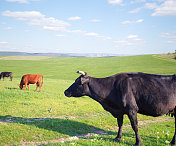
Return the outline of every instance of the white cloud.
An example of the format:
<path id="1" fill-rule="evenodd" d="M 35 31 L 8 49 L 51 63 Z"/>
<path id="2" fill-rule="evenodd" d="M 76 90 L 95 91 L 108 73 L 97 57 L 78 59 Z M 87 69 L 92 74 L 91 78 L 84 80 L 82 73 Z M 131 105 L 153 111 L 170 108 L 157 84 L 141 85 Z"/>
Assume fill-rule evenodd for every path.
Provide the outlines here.
<path id="1" fill-rule="evenodd" d="M 35 19 L 32 20 L 28 23 L 31 25 L 36 25 L 44 27 L 42 28 L 46 30 L 61 31 L 65 31 L 67 26 L 71 25 L 61 20 L 56 19 L 52 17 L 48 17 L 50 18 Z"/>
<path id="2" fill-rule="evenodd" d="M 130 11 L 128 12 L 131 13 L 137 13 L 143 8 L 141 7 L 142 8 L 137 8 Z"/>
<path id="3" fill-rule="evenodd" d="M 95 23 L 100 22 L 102 21 L 98 19 L 94 19 L 90 20 L 90 21 Z"/>
<path id="4" fill-rule="evenodd" d="M 135 39 L 139 37 L 136 35 L 128 35 L 128 37 L 126 38 L 131 39 Z"/>
<path id="5" fill-rule="evenodd" d="M 86 33 L 86 31 L 80 30 L 68 30 L 67 32 L 73 33 L 84 34 Z"/>
<path id="6" fill-rule="evenodd" d="M 72 21 L 76 21 L 81 19 L 81 17 L 77 16 L 73 17 L 69 17 L 68 20 Z"/>
<path id="7" fill-rule="evenodd" d="M 37 11 L 31 11 L 17 12 L 7 11 L 5 11 L 1 14 L 4 16 L 12 17 L 18 19 L 18 20 L 22 20 L 37 19 L 44 18 L 45 16 L 39 12 Z"/>
<path id="8" fill-rule="evenodd" d="M 66 35 L 60 34 L 55 35 L 58 37 L 64 37 Z"/>
<path id="9" fill-rule="evenodd" d="M 131 4 L 140 3 L 146 2 L 146 0 L 135 0 L 130 2 Z"/>
<path id="10" fill-rule="evenodd" d="M 90 37 L 94 37 L 99 38 L 103 40 L 111 40 L 112 38 L 108 36 L 104 36 L 94 32 L 89 32 L 82 30 L 69 30 L 66 32 L 70 33 L 74 33 L 84 36 Z"/>
<path id="11" fill-rule="evenodd" d="M 112 40 L 112 37 L 104 37 L 104 40 Z"/>
<path id="12" fill-rule="evenodd" d="M 117 41 L 114 41 L 115 45 L 115 47 L 120 47 L 131 46 L 135 44 L 131 42 L 126 40 L 121 40 Z"/>
<path id="13" fill-rule="evenodd" d="M 140 23 L 144 21 L 143 19 L 139 19 L 135 22 L 138 23 Z"/>
<path id="14" fill-rule="evenodd" d="M 127 39 L 128 37 L 128 40 L 136 41 L 140 42 L 138 41 L 144 41 L 142 39 L 137 36 L 139 35 L 128 35 Z"/>
<path id="15" fill-rule="evenodd" d="M 92 32 L 87 32 L 82 35 L 93 37 L 100 38 L 103 40 L 111 40 L 112 38 L 107 36 L 99 35 L 98 33 Z"/>
<path id="16" fill-rule="evenodd" d="M 139 7 L 129 11 L 127 12 L 131 13 L 138 13 L 143 9 L 147 9 L 154 10 L 154 14 L 153 12 L 152 16 L 176 16 L 176 0 L 153 0 L 153 2 L 149 3 L 147 3 L 147 0 L 144 6 Z M 133 1 L 133 3 L 137 2 L 138 1 Z M 144 0 L 143 2 L 145 2 Z"/>
<path id="17" fill-rule="evenodd" d="M 133 21 L 127 20 L 122 22 L 122 24 L 128 24 L 141 23 L 145 20 L 141 19 L 137 19 L 139 20 Z"/>
<path id="18" fill-rule="evenodd" d="M 100 36 L 96 33 L 92 32 L 90 33 L 85 33 L 86 36 L 96 36 L 94 37 Z"/>
<path id="19" fill-rule="evenodd" d="M 156 8 L 154 14 L 153 12 L 152 16 L 176 16 L 176 0 L 166 0 L 165 2 L 160 5 L 160 6 Z"/>
<path id="20" fill-rule="evenodd" d="M 111 4 L 121 4 L 123 0 L 109 0 L 107 1 Z"/>
<path id="21" fill-rule="evenodd" d="M 32 25 L 36 25 L 41 27 L 41 28 L 45 30 L 58 31 L 66 31 L 66 27 L 70 25 L 70 24 L 67 23 L 63 21 L 52 17 L 46 18 L 45 15 L 44 15 L 37 11 L 32 11 L 16 12 L 6 11 L 1 14 L 4 16 L 15 18 L 18 20 L 24 20 L 28 21 L 28 24 Z"/>
<path id="22" fill-rule="evenodd" d="M 0 42 L 0 44 L 7 44 L 9 43 L 5 41 L 1 41 L 3 42 Z"/>
<path id="23" fill-rule="evenodd" d="M 145 41 L 142 39 L 137 36 L 139 35 L 128 35 L 127 38 L 120 40 L 114 41 L 115 45 L 115 47 L 124 47 L 127 46 L 125 47 L 130 46 L 137 46 L 143 44 L 144 44 Z"/>
<path id="24" fill-rule="evenodd" d="M 6 27 L 5 30 L 11 30 L 13 28 L 11 27 Z"/>
<path id="25" fill-rule="evenodd" d="M 174 41 L 167 41 L 168 44 L 172 44 L 176 42 Z"/>
<path id="26" fill-rule="evenodd" d="M 40 1 L 38 0 L 5 0 L 8 2 L 14 2 L 26 4 L 30 2 L 31 1 Z"/>
<path id="27" fill-rule="evenodd" d="M 146 3 L 144 7 L 147 9 L 154 9 L 158 7 L 159 6 L 155 3 Z"/>
<path id="28" fill-rule="evenodd" d="M 122 24 L 129 24 L 133 23 L 133 21 L 127 20 L 125 21 L 123 21 Z"/>
<path id="29" fill-rule="evenodd" d="M 28 3 L 28 0 L 5 0 L 8 2 L 13 2 L 24 3 Z"/>
<path id="30" fill-rule="evenodd" d="M 176 33 L 162 33 L 161 32 L 160 37 L 170 39 L 176 41 Z"/>
<path id="31" fill-rule="evenodd" d="M 173 33 L 162 33 L 161 32 L 160 37 L 166 39 L 165 42 L 171 44 L 176 44 L 176 33 L 175 32 Z"/>
<path id="32" fill-rule="evenodd" d="M 60 27 L 50 26 L 43 26 L 44 31 L 45 30 L 54 31 L 63 31 L 64 29 L 64 27 Z"/>

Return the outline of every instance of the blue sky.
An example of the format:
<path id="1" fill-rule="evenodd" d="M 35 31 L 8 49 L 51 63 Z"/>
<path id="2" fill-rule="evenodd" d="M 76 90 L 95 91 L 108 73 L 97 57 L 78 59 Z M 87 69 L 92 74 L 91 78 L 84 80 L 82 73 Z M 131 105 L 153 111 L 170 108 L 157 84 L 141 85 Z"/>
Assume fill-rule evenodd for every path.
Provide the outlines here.
<path id="1" fill-rule="evenodd" d="M 49 0 L 0 0 L 0 51 L 15 51 L 39 53 L 46 53 L 50 52 L 55 53 L 97 53 L 120 54 L 126 54 L 130 55 L 139 54 L 153 54 L 175 52 L 176 48 L 176 0 Z"/>

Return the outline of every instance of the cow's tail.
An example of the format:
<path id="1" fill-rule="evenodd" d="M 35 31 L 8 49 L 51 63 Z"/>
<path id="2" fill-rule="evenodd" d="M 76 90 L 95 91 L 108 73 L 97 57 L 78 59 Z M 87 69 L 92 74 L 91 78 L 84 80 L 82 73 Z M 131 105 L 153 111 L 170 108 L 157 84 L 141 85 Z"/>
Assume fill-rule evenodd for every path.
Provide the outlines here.
<path id="1" fill-rule="evenodd" d="M 171 111 L 169 111 L 169 113 L 165 114 L 170 116 L 173 117 L 173 115 L 176 119 L 176 105 L 175 108 Z M 173 77 L 172 79 L 175 83 L 176 79 L 176 74 L 175 74 L 171 77 Z"/>

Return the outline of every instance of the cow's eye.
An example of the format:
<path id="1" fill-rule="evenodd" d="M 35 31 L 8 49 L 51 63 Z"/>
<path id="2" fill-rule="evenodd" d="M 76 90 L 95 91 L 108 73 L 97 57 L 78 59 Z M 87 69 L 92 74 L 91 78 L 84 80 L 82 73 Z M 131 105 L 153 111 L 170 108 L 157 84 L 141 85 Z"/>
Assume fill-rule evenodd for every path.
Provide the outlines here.
<path id="1" fill-rule="evenodd" d="M 81 85 L 81 81 L 82 80 L 78 79 L 76 80 L 75 81 L 76 86 L 77 85 Z"/>
<path id="2" fill-rule="evenodd" d="M 76 86 L 77 85 L 80 85 L 80 82 L 79 81 L 75 81 Z"/>

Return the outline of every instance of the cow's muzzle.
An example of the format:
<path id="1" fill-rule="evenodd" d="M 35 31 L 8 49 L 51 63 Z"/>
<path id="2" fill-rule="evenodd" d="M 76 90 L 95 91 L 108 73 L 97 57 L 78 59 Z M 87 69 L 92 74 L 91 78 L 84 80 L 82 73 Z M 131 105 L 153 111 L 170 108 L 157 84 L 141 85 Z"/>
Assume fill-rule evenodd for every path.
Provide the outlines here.
<path id="1" fill-rule="evenodd" d="M 72 96 L 71 93 L 66 90 L 64 92 L 65 96 L 70 97 Z"/>

